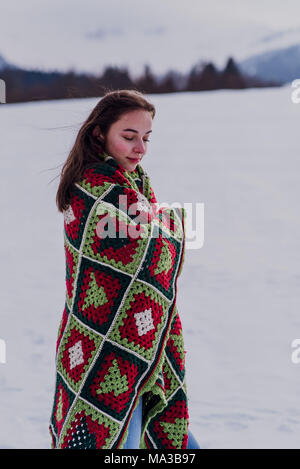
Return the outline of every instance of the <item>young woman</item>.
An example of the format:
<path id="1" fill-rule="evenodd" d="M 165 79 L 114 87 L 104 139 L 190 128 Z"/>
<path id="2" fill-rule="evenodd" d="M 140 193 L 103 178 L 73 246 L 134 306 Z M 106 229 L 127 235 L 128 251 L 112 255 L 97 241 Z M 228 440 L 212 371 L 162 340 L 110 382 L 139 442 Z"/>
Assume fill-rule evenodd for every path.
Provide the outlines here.
<path id="1" fill-rule="evenodd" d="M 53 407 L 49 425 L 53 448 L 112 449 L 134 448 L 147 449 L 200 449 L 189 428 L 188 404 L 185 371 L 185 354 L 181 322 L 176 305 L 177 279 L 182 269 L 185 248 L 184 209 L 157 208 L 157 202 L 147 174 L 140 163 L 146 153 L 156 108 L 137 90 L 119 90 L 106 93 L 98 103 L 80 129 L 73 147 L 63 167 L 57 195 L 57 206 L 64 216 L 64 241 L 66 264 L 66 299 L 57 338 L 56 355 L 56 378 Z"/>

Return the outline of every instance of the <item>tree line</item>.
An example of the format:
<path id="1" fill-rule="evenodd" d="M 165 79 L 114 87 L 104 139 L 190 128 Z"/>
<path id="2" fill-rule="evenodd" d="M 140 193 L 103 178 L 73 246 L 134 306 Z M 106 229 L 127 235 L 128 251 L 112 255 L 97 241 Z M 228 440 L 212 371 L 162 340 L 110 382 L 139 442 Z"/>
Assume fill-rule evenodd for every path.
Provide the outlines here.
<path id="1" fill-rule="evenodd" d="M 281 86 L 281 82 L 266 81 L 256 77 L 250 77 L 241 72 L 234 59 L 230 56 L 223 70 L 218 70 L 212 62 L 202 62 L 192 67 L 190 71 L 186 74 L 171 70 L 159 77 L 152 72 L 149 65 L 145 65 L 143 73 L 138 78 L 132 78 L 127 68 L 107 66 L 100 75 L 88 73 L 78 73 L 72 70 L 65 72 L 47 72 L 34 69 L 30 70 L 6 67 L 0 71 L 0 78 L 5 81 L 6 89 L 6 103 L 22 102 L 42 100 L 82 98 L 103 96 L 105 92 L 117 89 L 136 89 L 146 94 L 170 93 L 186 91 L 204 91 L 222 89 L 240 89 L 260 87 Z"/>

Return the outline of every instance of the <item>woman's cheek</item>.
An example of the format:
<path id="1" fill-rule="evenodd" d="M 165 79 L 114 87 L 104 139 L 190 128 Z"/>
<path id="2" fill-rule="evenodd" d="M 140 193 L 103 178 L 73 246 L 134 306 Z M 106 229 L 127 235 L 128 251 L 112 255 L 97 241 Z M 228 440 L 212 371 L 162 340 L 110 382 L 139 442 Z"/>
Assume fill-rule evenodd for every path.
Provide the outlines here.
<path id="1" fill-rule="evenodd" d="M 130 150 L 130 145 L 128 143 L 124 142 L 121 142 L 116 144 L 116 149 L 118 152 L 119 153 L 123 154 L 123 153 L 127 155 L 127 154 Z"/>

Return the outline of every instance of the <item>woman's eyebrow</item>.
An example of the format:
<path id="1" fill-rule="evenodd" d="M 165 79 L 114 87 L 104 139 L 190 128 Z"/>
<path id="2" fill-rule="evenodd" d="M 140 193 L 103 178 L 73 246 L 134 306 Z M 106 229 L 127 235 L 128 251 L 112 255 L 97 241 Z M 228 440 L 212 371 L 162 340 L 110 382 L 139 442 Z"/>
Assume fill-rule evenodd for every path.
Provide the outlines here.
<path id="1" fill-rule="evenodd" d="M 138 131 L 134 129 L 128 128 L 122 130 L 125 131 L 131 131 L 137 133 L 138 133 Z M 153 131 L 151 130 L 150 130 L 147 132 L 145 133 L 147 134 Z"/>

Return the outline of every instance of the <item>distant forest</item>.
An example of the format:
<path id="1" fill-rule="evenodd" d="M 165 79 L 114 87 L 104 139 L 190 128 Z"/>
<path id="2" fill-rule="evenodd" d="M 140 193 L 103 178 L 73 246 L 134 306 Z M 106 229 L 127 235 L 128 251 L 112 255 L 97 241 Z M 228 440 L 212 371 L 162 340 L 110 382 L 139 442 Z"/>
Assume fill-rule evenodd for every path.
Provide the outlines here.
<path id="1" fill-rule="evenodd" d="M 145 65 L 143 73 L 137 79 L 132 79 L 127 68 L 107 66 L 99 76 L 88 73 L 77 73 L 71 70 L 66 72 L 48 72 L 37 70 L 26 70 L 19 68 L 6 67 L 0 71 L 0 79 L 5 80 L 6 94 L 6 104 L 20 102 L 95 97 L 103 96 L 106 92 L 118 89 L 136 89 L 146 94 L 170 93 L 188 91 L 204 91 L 222 89 L 239 89 L 278 86 L 282 86 L 281 82 L 267 81 L 245 75 L 239 69 L 234 59 L 230 56 L 223 70 L 218 70 L 212 62 L 202 62 L 192 67 L 190 71 L 186 74 L 175 71 L 169 71 L 159 78 L 155 76 L 149 65 Z"/>

